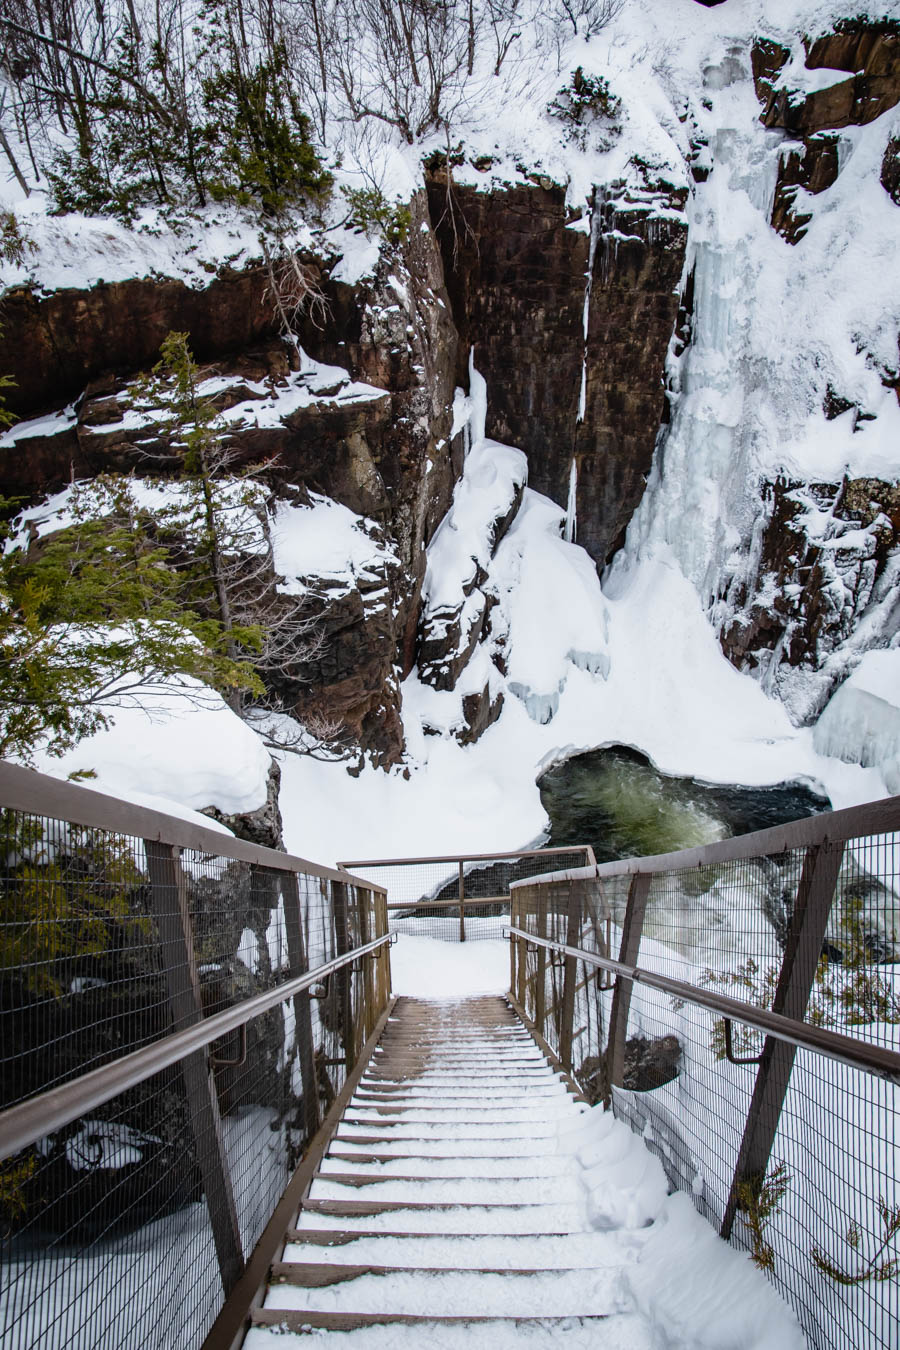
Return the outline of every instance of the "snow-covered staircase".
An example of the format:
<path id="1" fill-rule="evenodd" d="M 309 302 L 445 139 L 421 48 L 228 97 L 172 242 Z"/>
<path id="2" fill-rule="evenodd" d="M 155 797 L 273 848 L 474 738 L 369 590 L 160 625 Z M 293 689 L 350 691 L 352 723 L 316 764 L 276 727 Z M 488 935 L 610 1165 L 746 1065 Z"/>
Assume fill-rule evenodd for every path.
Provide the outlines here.
<path id="1" fill-rule="evenodd" d="M 550 1345 L 562 1331 L 568 1347 L 619 1345 L 614 1329 L 618 1314 L 630 1312 L 620 1233 L 591 1231 L 585 1220 L 583 1192 L 570 1157 L 555 1146 L 560 1133 L 585 1110 L 501 997 L 480 997 L 449 1003 L 400 998 L 289 1232 L 282 1259 L 272 1267 L 268 1292 L 245 1342 L 247 1350 L 284 1346 L 284 1332 L 340 1331 L 368 1346 L 490 1346 L 495 1350 L 507 1344 Z"/>

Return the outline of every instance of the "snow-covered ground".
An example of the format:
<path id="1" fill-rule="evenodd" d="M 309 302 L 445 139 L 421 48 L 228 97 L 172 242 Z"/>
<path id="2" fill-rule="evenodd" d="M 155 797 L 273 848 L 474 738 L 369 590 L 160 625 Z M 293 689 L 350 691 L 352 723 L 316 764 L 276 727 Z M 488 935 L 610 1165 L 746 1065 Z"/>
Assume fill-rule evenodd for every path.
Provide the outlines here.
<path id="1" fill-rule="evenodd" d="M 817 752 L 812 730 L 794 728 L 782 703 L 726 661 L 698 594 L 669 545 L 661 543 L 640 563 L 617 569 L 602 589 L 585 551 L 561 538 L 565 512 L 527 488 L 519 513 L 493 559 L 485 558 L 488 578 L 484 586 L 499 602 L 491 617 L 493 630 L 505 643 L 507 673 L 504 678 L 479 647 L 454 691 L 437 691 L 412 674 L 402 687 L 408 763 L 388 773 L 367 767 L 351 782 L 340 767 L 291 757 L 282 766 L 282 808 L 288 846 L 306 857 L 313 842 L 327 860 L 501 850 L 539 841 L 548 826 L 535 781 L 545 767 L 570 754 L 614 743 L 641 749 L 663 771 L 709 781 L 760 785 L 801 778 L 824 788 L 837 808 L 888 795 L 880 771 Z M 441 558 L 439 599 L 445 610 L 464 593 L 453 577 L 465 578 L 486 549 L 484 537 L 468 542 L 472 521 L 490 521 L 497 508 L 497 475 L 519 472 L 513 451 L 475 437 L 468 457 L 487 500 L 477 497 L 465 470 L 448 521 L 430 546 L 429 563 Z M 508 692 L 500 718 L 474 745 L 461 748 L 453 733 L 462 725 L 462 697 L 486 681 Z M 486 476 L 485 457 L 495 470 Z"/>

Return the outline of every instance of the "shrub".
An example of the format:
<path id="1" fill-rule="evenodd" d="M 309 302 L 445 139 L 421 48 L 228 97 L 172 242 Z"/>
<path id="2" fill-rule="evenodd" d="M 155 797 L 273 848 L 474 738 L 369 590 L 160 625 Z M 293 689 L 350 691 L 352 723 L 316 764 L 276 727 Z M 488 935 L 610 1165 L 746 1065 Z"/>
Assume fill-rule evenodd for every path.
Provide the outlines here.
<path id="1" fill-rule="evenodd" d="M 377 186 L 360 188 L 343 186 L 341 190 L 345 195 L 350 211 L 346 223 L 364 232 L 368 239 L 378 232 L 391 244 L 401 244 L 407 237 L 411 223 L 411 213 L 407 206 L 399 202 L 390 202 Z"/>
<path id="2" fill-rule="evenodd" d="M 736 1188 L 738 1207 L 749 1230 L 751 1241 L 751 1258 L 760 1269 L 770 1271 L 774 1269 L 774 1250 L 766 1238 L 766 1231 L 772 1218 L 778 1211 L 792 1180 L 784 1163 L 777 1163 L 765 1177 L 742 1181 Z"/>
<path id="3" fill-rule="evenodd" d="M 614 123 L 621 111 L 621 100 L 611 92 L 605 77 L 586 75 L 580 65 L 572 74 L 570 84 L 559 90 L 555 99 L 548 105 L 547 113 L 565 123 L 565 140 L 576 144 L 582 149 L 586 148 L 589 130 L 595 129 L 600 132 L 600 148 L 608 148 L 619 129 Z"/>
<path id="4" fill-rule="evenodd" d="M 887 1250 L 900 1231 L 900 1207 L 888 1205 L 883 1197 L 879 1197 L 877 1206 L 881 1222 L 881 1237 L 868 1259 L 862 1256 L 863 1233 L 856 1221 L 851 1221 L 845 1230 L 844 1239 L 854 1259 L 863 1261 L 853 1270 L 848 1270 L 825 1254 L 817 1245 L 812 1245 L 811 1254 L 814 1262 L 821 1271 L 837 1283 L 844 1286 L 858 1286 L 872 1281 L 879 1283 L 895 1279 L 900 1275 L 900 1261 L 896 1256 L 887 1254 Z"/>

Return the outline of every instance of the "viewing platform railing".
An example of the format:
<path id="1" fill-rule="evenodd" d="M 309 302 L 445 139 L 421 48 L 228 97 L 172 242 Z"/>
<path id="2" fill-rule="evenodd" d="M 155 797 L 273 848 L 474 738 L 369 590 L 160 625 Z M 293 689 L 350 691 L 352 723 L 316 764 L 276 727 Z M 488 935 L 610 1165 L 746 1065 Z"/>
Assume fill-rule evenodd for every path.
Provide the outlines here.
<path id="1" fill-rule="evenodd" d="M 454 941 L 501 938 L 508 925 L 511 901 L 509 889 L 513 881 L 545 872 L 550 863 L 559 867 L 595 864 L 594 849 L 587 845 L 488 853 L 392 859 L 342 861 L 339 866 L 376 878 L 389 892 L 388 903 L 391 931 Z"/>
<path id="2" fill-rule="evenodd" d="M 900 1052 L 900 797 L 826 814 L 684 852 L 566 870 L 511 884 L 511 995 L 528 1025 L 593 1101 L 605 1100 L 657 1153 L 673 1187 L 684 1190 L 727 1239 L 748 1250 L 796 1310 L 811 1348 L 845 1350 L 847 1346 L 896 1347 L 900 1342 L 900 1194 L 896 1137 Z"/>
<path id="3" fill-rule="evenodd" d="M 0 1074 L 0 1237 L 2 1241 L 0 1344 L 4 1350 L 200 1345 L 252 1259 L 264 1269 L 285 1226 L 284 1201 L 300 1160 L 388 1013 L 390 985 L 386 892 L 369 881 L 4 763 L 0 767 Z"/>
<path id="4" fill-rule="evenodd" d="M 358 862 L 370 879 L 316 864 L 13 766 L 0 765 L 0 1072 L 1 1350 L 238 1345 L 246 1314 L 330 1132 L 391 1009 L 389 947 L 395 930 L 461 939 L 510 933 L 511 1000 L 539 1040 L 593 1102 L 605 1101 L 656 1151 L 672 1185 L 763 1268 L 795 1309 L 814 1350 L 900 1345 L 900 1193 L 894 1137 L 900 1066 L 900 798 L 817 817 L 681 853 L 596 865 L 590 848 Z"/>

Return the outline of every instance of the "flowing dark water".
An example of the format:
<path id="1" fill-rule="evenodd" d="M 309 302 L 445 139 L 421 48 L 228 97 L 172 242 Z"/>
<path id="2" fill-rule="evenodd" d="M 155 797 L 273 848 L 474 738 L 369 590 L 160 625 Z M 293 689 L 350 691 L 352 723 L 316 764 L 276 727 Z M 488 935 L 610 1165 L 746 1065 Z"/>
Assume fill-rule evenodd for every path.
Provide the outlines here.
<path id="1" fill-rule="evenodd" d="M 704 784 L 693 779 L 669 776 L 658 772 L 642 754 L 620 746 L 577 755 L 550 769 L 539 781 L 542 802 L 551 822 L 550 846 L 591 843 L 599 862 L 634 856 L 661 854 L 772 826 L 830 809 L 830 801 L 801 783 L 790 782 L 764 788 Z"/>

